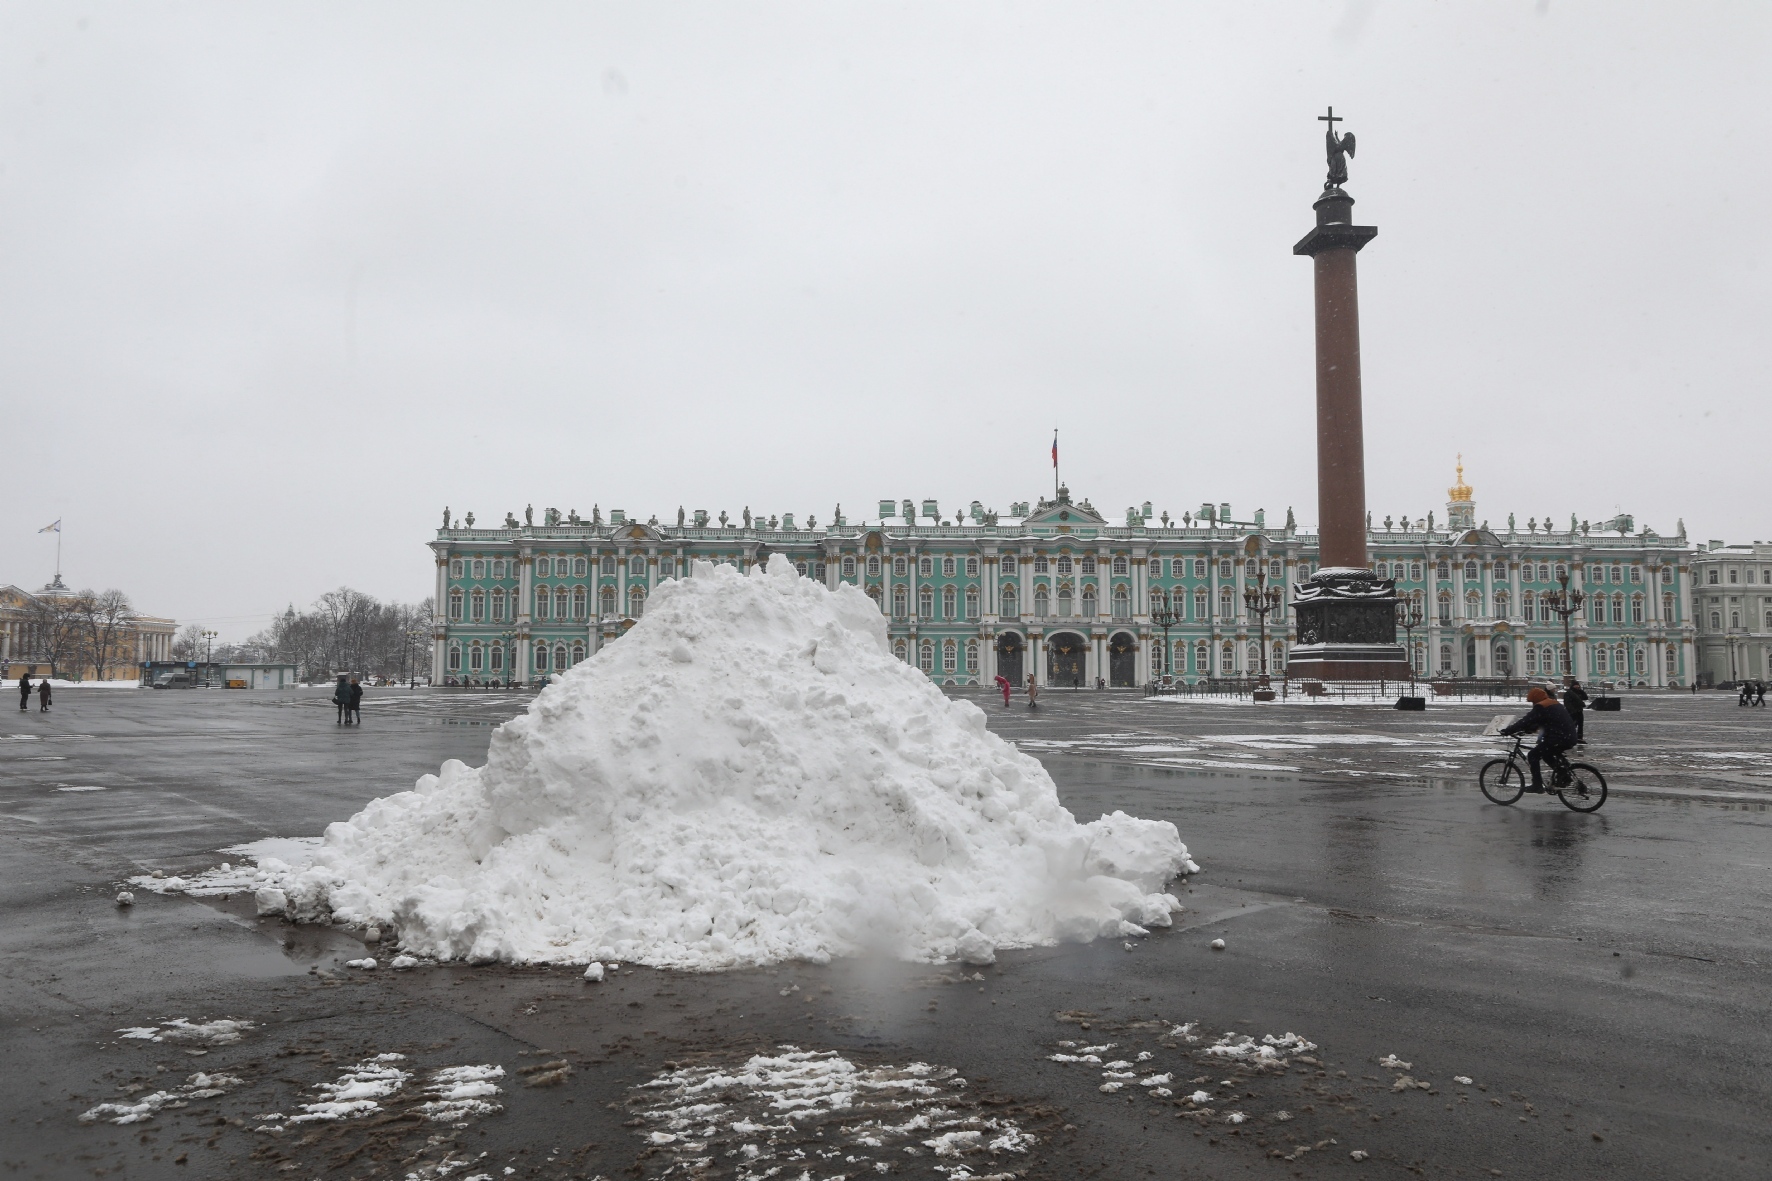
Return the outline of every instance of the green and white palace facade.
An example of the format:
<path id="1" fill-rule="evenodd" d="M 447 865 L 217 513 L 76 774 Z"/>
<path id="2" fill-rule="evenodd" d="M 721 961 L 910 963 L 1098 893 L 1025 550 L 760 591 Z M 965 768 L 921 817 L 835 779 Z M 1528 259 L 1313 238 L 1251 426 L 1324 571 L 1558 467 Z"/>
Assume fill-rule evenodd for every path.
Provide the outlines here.
<path id="1" fill-rule="evenodd" d="M 649 596 L 666 580 L 693 576 L 693 562 L 731 563 L 743 570 L 785 554 L 808 579 L 857 585 L 880 606 L 895 654 L 945 685 L 990 685 L 999 674 L 1018 684 L 1141 686 L 1166 675 L 1185 683 L 1248 678 L 1266 669 L 1278 676 L 1296 639 L 1290 590 L 1317 566 L 1316 537 L 1292 522 L 1270 527 L 1261 511 L 1235 521 L 1228 505 L 1202 505 L 1198 514 L 1152 519 L 1149 503 L 1115 522 L 1060 487 L 1052 499 L 1016 505 L 1003 518 L 975 503 L 946 519 L 934 501 L 880 501 L 878 523 L 850 524 L 839 513 L 823 525 L 788 515 L 713 521 L 700 510 L 675 525 L 545 511 L 543 524 L 520 523 L 511 515 L 493 529 L 450 521 L 433 540 L 437 583 L 432 677 L 438 685 L 543 681 L 585 660 L 643 617 Z M 1421 626 L 1399 634 L 1423 677 L 1546 678 L 1562 672 L 1565 626 L 1549 595 L 1567 584 L 1586 593 L 1585 607 L 1568 621 L 1569 648 L 1577 674 L 1597 682 L 1649 687 L 1689 686 L 1695 671 L 1692 559 L 1684 534 L 1665 538 L 1622 517 L 1600 525 L 1480 525 L 1461 470 L 1443 521 L 1385 519 L 1370 526 L 1368 542 L 1373 566 L 1421 609 Z M 1265 622 L 1245 606 L 1244 591 L 1255 584 L 1288 588 Z"/>

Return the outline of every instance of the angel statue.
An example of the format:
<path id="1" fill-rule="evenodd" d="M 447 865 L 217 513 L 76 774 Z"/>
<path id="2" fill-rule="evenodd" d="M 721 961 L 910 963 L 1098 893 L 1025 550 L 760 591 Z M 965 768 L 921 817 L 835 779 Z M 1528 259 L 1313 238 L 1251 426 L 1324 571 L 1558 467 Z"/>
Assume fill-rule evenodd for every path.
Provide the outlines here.
<path id="1" fill-rule="evenodd" d="M 1328 171 L 1325 190 L 1336 188 L 1348 181 L 1347 158 L 1355 155 L 1356 142 L 1354 134 L 1337 135 L 1333 124 L 1343 120 L 1333 115 L 1333 108 L 1330 106 L 1328 115 L 1317 117 L 1327 123 L 1326 144 Z"/>

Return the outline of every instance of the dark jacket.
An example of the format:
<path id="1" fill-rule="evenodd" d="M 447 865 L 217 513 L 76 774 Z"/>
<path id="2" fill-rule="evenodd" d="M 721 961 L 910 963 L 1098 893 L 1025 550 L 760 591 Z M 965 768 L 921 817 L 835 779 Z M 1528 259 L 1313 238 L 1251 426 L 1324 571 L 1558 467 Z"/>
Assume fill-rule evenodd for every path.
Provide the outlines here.
<path id="1" fill-rule="evenodd" d="M 1501 734 L 1510 736 L 1519 733 L 1542 732 L 1541 741 L 1548 745 L 1568 746 L 1574 744 L 1578 738 L 1577 728 L 1566 707 L 1560 703 L 1552 701 L 1535 705 L 1525 716 L 1502 730 Z"/>
<path id="2" fill-rule="evenodd" d="M 359 683 L 354 683 L 349 686 L 348 704 L 354 709 L 359 706 L 363 696 L 363 686 Z"/>
<path id="3" fill-rule="evenodd" d="M 341 677 L 337 683 L 331 700 L 337 705 L 344 706 L 349 705 L 351 701 L 350 688 L 348 681 Z"/>
<path id="4" fill-rule="evenodd" d="M 1564 704 L 1571 714 L 1579 714 L 1584 710 L 1590 696 L 1580 686 L 1576 685 L 1565 690 L 1564 697 Z"/>
<path id="5" fill-rule="evenodd" d="M 50 681 L 46 678 L 40 682 L 37 689 L 40 700 L 44 703 L 49 703 L 52 699 L 52 694 Z"/>

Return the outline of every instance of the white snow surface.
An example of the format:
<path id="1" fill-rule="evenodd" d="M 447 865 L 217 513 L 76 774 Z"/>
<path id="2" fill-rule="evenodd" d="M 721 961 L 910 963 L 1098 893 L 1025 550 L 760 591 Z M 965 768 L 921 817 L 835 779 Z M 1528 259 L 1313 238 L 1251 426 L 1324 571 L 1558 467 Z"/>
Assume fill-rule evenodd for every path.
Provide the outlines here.
<path id="1" fill-rule="evenodd" d="M 404 952 L 442 959 L 584 963 L 598 959 L 701 970 L 878 952 L 912 960 L 990 962 L 995 950 L 1145 933 L 1181 907 L 1164 883 L 1192 867 L 1175 825 L 1116 813 L 1082 825 L 1062 805 L 1042 764 L 988 731 L 978 706 L 946 698 L 926 676 L 890 655 L 884 618 L 871 600 L 848 584 L 830 592 L 777 555 L 763 571 L 697 563 L 693 577 L 661 584 L 636 627 L 542 691 L 524 714 L 495 730 L 483 768 L 452 760 L 407 791 L 377 799 L 314 845 L 280 844 L 281 857 L 261 854 L 248 883 L 235 866 L 230 881 L 297 920 L 394 927 Z"/>

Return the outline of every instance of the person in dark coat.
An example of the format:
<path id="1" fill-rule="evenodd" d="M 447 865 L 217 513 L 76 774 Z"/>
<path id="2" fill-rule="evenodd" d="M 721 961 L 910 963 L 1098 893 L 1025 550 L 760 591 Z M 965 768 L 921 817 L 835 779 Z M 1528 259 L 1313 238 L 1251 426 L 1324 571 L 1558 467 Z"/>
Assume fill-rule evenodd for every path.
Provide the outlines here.
<path id="1" fill-rule="evenodd" d="M 1578 681 L 1571 679 L 1563 697 L 1564 704 L 1576 727 L 1578 744 L 1585 744 L 1585 710 L 1589 697 Z"/>
<path id="2" fill-rule="evenodd" d="M 1755 682 L 1755 692 L 1754 705 L 1760 707 L 1765 707 L 1764 696 L 1766 688 L 1765 682 Z"/>
<path id="3" fill-rule="evenodd" d="M 1745 707 L 1751 705 L 1752 697 L 1752 682 L 1744 681 L 1740 683 L 1739 690 L 1738 707 Z"/>
<path id="4" fill-rule="evenodd" d="M 1545 689 L 1535 686 L 1528 691 L 1527 699 L 1533 708 L 1523 717 L 1500 731 L 1502 735 L 1536 732 L 1540 734 L 1539 742 L 1526 754 L 1533 781 L 1527 790 L 1542 794 L 1544 790 L 1541 763 L 1547 755 L 1555 755 L 1572 748 L 1578 740 L 1578 732 L 1567 708 Z"/>
<path id="5" fill-rule="evenodd" d="M 348 714 L 354 719 L 356 724 L 361 724 L 360 705 L 364 692 L 363 687 L 358 679 L 354 677 L 350 680 L 349 691 L 349 697 Z"/>
<path id="6" fill-rule="evenodd" d="M 332 700 L 337 707 L 337 724 L 348 724 L 347 713 L 351 707 L 350 688 L 347 676 L 341 674 L 338 678 Z"/>
<path id="7" fill-rule="evenodd" d="M 45 677 L 38 685 L 38 694 L 40 705 L 40 712 L 48 712 L 52 703 L 51 687 L 49 678 Z"/>
<path id="8" fill-rule="evenodd" d="M 32 689 L 28 673 L 21 674 L 19 681 L 20 701 L 20 711 L 28 710 Z"/>

